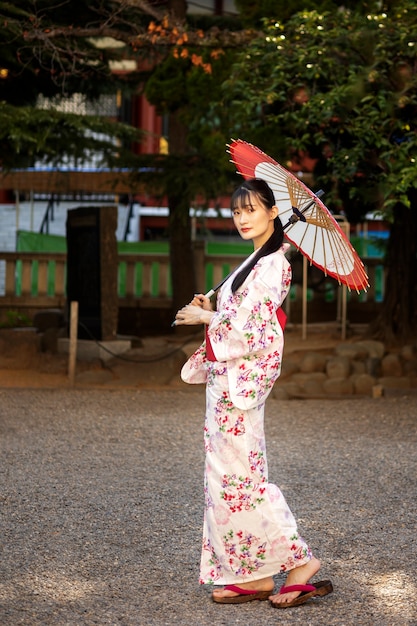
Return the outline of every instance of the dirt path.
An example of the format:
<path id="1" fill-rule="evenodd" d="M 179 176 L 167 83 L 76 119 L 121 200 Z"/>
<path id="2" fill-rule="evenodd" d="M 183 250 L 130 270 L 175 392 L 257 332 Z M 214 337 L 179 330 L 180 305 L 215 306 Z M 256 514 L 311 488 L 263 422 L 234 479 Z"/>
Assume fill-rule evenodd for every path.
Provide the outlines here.
<path id="1" fill-rule="evenodd" d="M 13 345 L 6 344 L 4 338 L 0 351 L 0 388 L 71 388 L 68 372 L 68 356 L 60 354 L 42 353 L 30 337 L 22 335 L 14 336 Z M 155 355 L 169 354 L 177 348 L 187 356 L 199 345 L 201 337 L 187 341 L 171 335 L 157 337 L 148 337 L 141 339 L 142 347 L 131 351 L 133 364 L 116 359 L 113 368 L 117 370 L 117 386 L 132 386 L 132 380 L 136 380 L 132 373 L 141 374 L 134 362 L 135 359 L 151 359 Z M 305 339 L 300 326 L 287 327 L 285 337 L 285 349 L 284 356 L 299 351 L 330 350 L 342 342 L 340 329 L 331 324 L 325 325 L 320 324 L 309 327 Z M 76 361 L 77 386 L 104 386 L 112 380 L 102 363 L 98 361 L 88 362 Z M 166 361 L 161 368 L 162 361 L 150 362 L 148 367 L 144 366 L 147 372 L 151 372 L 153 385 L 159 383 L 165 387 L 169 378 L 175 378 L 175 373 L 180 370 L 181 358 L 178 354 L 176 360 Z M 345 340 L 352 341 L 362 338 L 357 331 Z M 170 367 L 171 376 L 166 375 Z M 140 386 L 135 382 L 134 386 Z"/>

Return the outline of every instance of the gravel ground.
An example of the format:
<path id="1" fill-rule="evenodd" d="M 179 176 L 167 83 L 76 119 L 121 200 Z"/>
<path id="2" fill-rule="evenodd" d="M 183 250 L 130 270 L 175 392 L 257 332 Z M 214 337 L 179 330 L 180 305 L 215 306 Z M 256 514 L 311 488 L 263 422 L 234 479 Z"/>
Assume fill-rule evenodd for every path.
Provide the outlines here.
<path id="1" fill-rule="evenodd" d="M 2 540 L 0 595 L 0 625 L 91 625 L 154 626 L 178 624 L 201 626 L 279 624 L 394 626 L 417 625 L 416 540 L 416 481 L 417 405 L 415 397 L 389 397 L 372 399 L 268 401 L 266 421 L 270 478 L 282 488 L 305 536 L 322 562 L 321 578 L 332 578 L 335 594 L 302 607 L 278 611 L 264 601 L 239 605 L 217 605 L 210 601 L 209 589 L 198 585 L 203 498 L 202 487 L 203 458 L 202 431 L 204 389 L 198 386 L 192 390 L 0 389 L 1 511 L 0 529 Z"/>

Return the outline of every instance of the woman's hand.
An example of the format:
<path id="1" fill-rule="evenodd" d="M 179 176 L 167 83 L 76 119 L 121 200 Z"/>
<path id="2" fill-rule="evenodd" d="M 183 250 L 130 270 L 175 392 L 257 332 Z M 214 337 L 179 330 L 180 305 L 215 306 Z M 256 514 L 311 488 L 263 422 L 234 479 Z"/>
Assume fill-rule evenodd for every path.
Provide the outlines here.
<path id="1" fill-rule="evenodd" d="M 190 304 L 193 305 L 198 306 L 207 311 L 212 311 L 212 306 L 211 302 L 209 298 L 203 294 L 195 294 L 194 298 L 193 299 Z"/>
<path id="2" fill-rule="evenodd" d="M 196 294 L 190 304 L 185 306 L 177 312 L 175 319 L 175 325 L 195 325 L 204 323 L 209 324 L 214 313 L 213 312 L 211 306 L 211 300 L 202 294 Z"/>

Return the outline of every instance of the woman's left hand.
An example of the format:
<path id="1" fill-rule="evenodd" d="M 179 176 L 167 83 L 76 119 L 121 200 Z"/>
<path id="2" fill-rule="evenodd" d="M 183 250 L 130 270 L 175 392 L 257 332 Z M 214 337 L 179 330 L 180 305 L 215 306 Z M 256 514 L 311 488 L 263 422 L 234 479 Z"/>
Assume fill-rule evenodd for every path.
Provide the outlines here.
<path id="1" fill-rule="evenodd" d="M 209 322 L 213 314 L 213 312 L 202 309 L 201 306 L 197 306 L 192 304 L 188 304 L 178 311 L 175 318 L 175 325 L 194 325 L 206 323 L 210 323 Z"/>

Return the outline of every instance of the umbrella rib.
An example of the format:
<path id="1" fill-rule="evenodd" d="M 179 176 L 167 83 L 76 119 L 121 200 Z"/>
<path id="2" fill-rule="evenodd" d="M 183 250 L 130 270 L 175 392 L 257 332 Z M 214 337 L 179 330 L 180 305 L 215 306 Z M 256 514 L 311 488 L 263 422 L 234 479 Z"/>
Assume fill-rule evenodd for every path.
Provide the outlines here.
<path id="1" fill-rule="evenodd" d="M 329 243 L 333 259 L 335 259 L 335 271 L 338 276 L 339 284 L 341 281 L 341 275 L 337 261 L 338 258 L 341 261 L 340 266 L 348 265 L 350 260 L 348 256 L 346 251 L 346 247 L 341 244 L 344 243 L 349 246 L 349 243 L 344 241 L 342 236 L 341 236 L 332 219 L 326 215 L 324 215 L 323 218 L 326 222 L 326 229 L 332 234 L 329 237 Z"/>
<path id="2" fill-rule="evenodd" d="M 346 237 L 345 241 L 343 234 L 339 234 L 339 238 L 336 238 L 336 246 L 338 249 L 339 258 L 342 257 L 345 263 L 351 260 L 348 256 L 347 250 L 352 253 L 353 267 L 350 275 L 352 279 L 354 289 L 359 293 L 359 288 L 358 277 L 362 274 L 362 282 L 368 278 L 365 272 L 361 272 L 360 275 L 355 259 L 356 253 L 351 243 Z M 337 234 L 339 232 L 334 228 Z M 360 261 L 360 263 L 363 268 L 363 265 Z"/>
<path id="3" fill-rule="evenodd" d="M 347 263 L 347 258 L 344 251 L 340 240 L 337 236 L 338 232 L 330 218 L 322 212 L 319 213 L 320 217 L 322 221 L 326 223 L 325 227 L 331 234 L 336 236 L 329 236 L 328 241 L 330 246 L 331 252 L 332 257 L 335 261 L 334 273 L 339 277 L 337 279 L 339 284 L 341 284 L 341 276 L 337 259 L 341 260 L 341 256 L 344 257 L 344 262 Z M 327 265 L 327 258 L 325 258 L 326 267 Z"/>
<path id="4" fill-rule="evenodd" d="M 346 246 L 350 252 L 355 252 L 348 239 L 345 240 L 342 233 L 339 232 L 333 224 L 332 226 L 332 230 L 335 234 L 335 237 L 330 239 L 330 244 L 332 248 L 333 257 L 336 259 L 341 259 L 342 263 L 347 264 L 349 263 L 350 259 L 348 256 Z M 337 273 L 340 275 L 340 272 Z"/>
<path id="5" fill-rule="evenodd" d="M 333 221 L 327 214 L 322 211 L 319 205 L 315 203 L 311 211 L 313 215 L 305 217 L 307 222 L 305 231 L 297 247 L 302 250 L 304 242 L 309 236 L 310 226 L 317 226 L 314 232 L 313 245 L 309 257 L 314 258 L 317 242 L 317 237 L 321 235 L 321 239 L 324 261 L 324 266 L 323 271 L 327 276 L 327 265 L 328 259 L 324 232 L 329 231 L 328 243 L 331 251 L 331 256 L 335 261 L 333 272 L 336 276 L 339 284 L 343 283 L 342 276 L 339 267 L 349 265 L 353 261 L 353 270 L 350 275 L 352 279 L 354 288 L 358 291 L 358 271 L 355 265 L 354 259 L 355 251 L 349 240 L 345 240 L 339 232 Z M 364 279 L 368 278 L 363 270 L 361 274 Z M 348 250 L 353 253 L 352 259 L 348 254 Z M 298 195 L 304 195 L 302 191 Z M 317 233 L 319 227 L 320 234 Z M 347 285 L 349 290 L 351 286 Z M 339 265 L 336 260 L 340 261 Z"/>
<path id="6" fill-rule="evenodd" d="M 320 230 L 321 230 L 322 243 L 324 252 L 325 266 L 327 269 L 327 252 L 325 244 L 323 227 L 327 229 L 325 230 L 329 230 L 327 216 L 323 214 L 323 212 L 317 213 L 320 217 L 320 221 L 325 224 Z M 335 273 L 336 273 L 338 277 L 337 279 L 340 285 L 340 275 L 336 265 L 335 268 L 336 269 Z M 334 254 L 332 246 L 332 241 L 330 237 L 329 236 L 330 249 L 331 247 L 333 259 L 334 258 Z M 317 204 L 316 207 L 317 209 Z"/>

